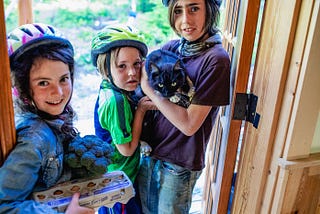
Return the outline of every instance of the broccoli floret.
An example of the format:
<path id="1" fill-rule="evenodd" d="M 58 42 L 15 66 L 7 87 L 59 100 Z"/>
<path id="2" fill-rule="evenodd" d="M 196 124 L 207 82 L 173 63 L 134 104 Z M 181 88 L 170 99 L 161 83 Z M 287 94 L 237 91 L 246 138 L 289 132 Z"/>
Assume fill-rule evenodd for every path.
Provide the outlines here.
<path id="1" fill-rule="evenodd" d="M 114 151 L 113 147 L 108 143 L 104 142 L 101 144 L 101 146 L 102 150 L 105 157 L 108 158 L 111 156 Z"/>
<path id="2" fill-rule="evenodd" d="M 109 165 L 107 160 L 104 158 L 98 158 L 92 165 L 90 168 L 91 169 L 88 169 L 91 173 L 96 174 L 103 174 L 107 172 L 107 166 Z"/>
<path id="3" fill-rule="evenodd" d="M 78 146 L 78 142 L 71 142 L 68 147 L 68 152 L 75 152 L 75 148 Z"/>
<path id="4" fill-rule="evenodd" d="M 86 148 L 91 149 L 93 146 L 98 145 L 100 144 L 98 143 L 102 140 L 100 138 L 94 135 L 87 135 L 85 136 L 84 136 L 83 140 L 84 142 L 84 146 L 85 144 Z"/>
<path id="5" fill-rule="evenodd" d="M 71 153 L 66 155 L 64 161 L 65 159 L 65 161 L 70 167 L 75 168 L 80 168 L 82 166 L 80 160 L 80 159 L 75 153 Z"/>
<path id="6" fill-rule="evenodd" d="M 96 158 L 96 157 L 92 152 L 88 151 L 84 153 L 81 158 L 81 165 L 86 167 L 87 169 L 95 162 Z"/>
<path id="7" fill-rule="evenodd" d="M 75 149 L 75 153 L 79 156 L 81 157 L 87 150 L 87 148 L 83 145 L 79 144 L 81 145 L 78 145 Z"/>
<path id="8" fill-rule="evenodd" d="M 103 174 L 107 171 L 107 167 L 111 162 L 111 157 L 114 150 L 112 146 L 108 143 L 103 141 L 98 137 L 94 135 L 87 135 L 82 138 L 78 135 L 69 145 L 65 159 L 66 162 L 70 167 L 75 168 L 85 167 L 88 171 L 95 175 L 98 174 Z"/>
<path id="9" fill-rule="evenodd" d="M 91 148 L 90 151 L 97 157 L 102 157 L 104 154 L 101 146 L 95 146 Z"/>

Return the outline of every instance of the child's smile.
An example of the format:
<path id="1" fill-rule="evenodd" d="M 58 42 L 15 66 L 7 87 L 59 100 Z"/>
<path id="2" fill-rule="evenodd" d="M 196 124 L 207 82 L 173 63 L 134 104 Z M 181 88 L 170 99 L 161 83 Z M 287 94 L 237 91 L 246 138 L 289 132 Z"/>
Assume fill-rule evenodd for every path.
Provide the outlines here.
<path id="1" fill-rule="evenodd" d="M 58 115 L 62 113 L 65 107 L 69 101 L 71 96 L 72 90 L 72 84 L 68 65 L 60 61 L 55 61 L 42 58 L 36 60 L 30 71 L 30 83 L 31 95 L 34 103 L 39 110 L 43 111 L 52 115 Z"/>
<path id="2" fill-rule="evenodd" d="M 203 0 L 179 0 L 177 1 L 177 5 L 175 8 L 175 27 L 177 31 L 178 31 L 180 35 L 189 41 L 194 41 L 198 39 L 203 35 L 204 31 L 204 26 L 206 21 L 205 18 L 205 11 L 206 13 L 205 6 L 205 1 Z"/>

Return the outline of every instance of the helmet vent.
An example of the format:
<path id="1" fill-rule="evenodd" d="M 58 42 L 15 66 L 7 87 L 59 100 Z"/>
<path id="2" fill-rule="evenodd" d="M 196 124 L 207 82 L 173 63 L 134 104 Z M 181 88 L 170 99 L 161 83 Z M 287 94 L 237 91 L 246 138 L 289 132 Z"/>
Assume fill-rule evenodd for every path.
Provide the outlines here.
<path id="1" fill-rule="evenodd" d="M 45 34 L 44 30 L 42 29 L 43 28 L 38 25 L 33 25 L 43 34 Z"/>
<path id="2" fill-rule="evenodd" d="M 124 32 L 120 29 L 114 28 L 109 28 L 112 30 L 113 30 L 120 32 Z"/>
<path id="3" fill-rule="evenodd" d="M 11 36 L 10 34 L 10 38 L 11 40 L 20 41 L 20 38 L 17 36 L 12 34 Z"/>
<path id="4" fill-rule="evenodd" d="M 103 36 L 99 39 L 102 40 L 107 40 L 113 37 L 107 35 L 105 36 Z"/>
<path id="5" fill-rule="evenodd" d="M 28 29 L 24 28 L 21 28 L 21 32 L 22 31 L 30 36 L 33 36 L 32 32 Z"/>
<path id="6" fill-rule="evenodd" d="M 55 34 L 55 32 L 54 28 L 53 28 L 50 26 L 48 26 L 48 27 L 53 34 Z"/>

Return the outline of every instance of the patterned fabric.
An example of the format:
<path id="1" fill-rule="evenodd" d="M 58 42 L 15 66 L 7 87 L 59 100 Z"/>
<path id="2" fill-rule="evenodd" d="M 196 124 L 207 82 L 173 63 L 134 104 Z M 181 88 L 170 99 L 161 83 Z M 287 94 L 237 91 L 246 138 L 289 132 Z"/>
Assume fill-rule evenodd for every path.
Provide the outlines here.
<path id="1" fill-rule="evenodd" d="M 23 25 L 9 33 L 7 38 L 8 54 L 11 60 L 20 56 L 25 52 L 40 45 L 53 43 L 58 44 L 66 45 L 66 46 L 73 50 L 71 43 L 66 39 L 64 37 L 60 31 L 49 25 L 40 23 L 35 23 L 33 24 L 27 24 Z"/>
<path id="2" fill-rule="evenodd" d="M 117 101 L 114 90 L 111 83 L 110 83 L 105 80 L 102 81 L 99 94 L 98 114 L 98 118 L 101 128 L 107 130 L 110 134 L 112 139 L 111 144 L 114 148 L 115 152 L 112 158 L 112 163 L 108 167 L 108 171 L 120 170 L 124 171 L 133 183 L 138 172 L 139 166 L 139 157 L 140 159 L 139 146 L 133 155 L 129 157 L 123 156 L 116 148 L 116 144 L 124 144 L 132 141 L 131 124 L 133 120 L 133 115 L 130 103 L 127 97 L 122 94 L 123 98 L 123 104 L 120 105 L 122 109 L 124 116 L 126 131 L 130 135 L 125 135 L 121 126 L 120 121 L 121 121 L 118 109 Z M 98 131 L 102 130 L 95 130 Z"/>
<path id="3" fill-rule="evenodd" d="M 108 167 L 108 172 L 119 170 L 124 171 L 133 183 L 134 183 L 139 170 L 140 160 L 140 149 L 139 145 L 133 155 L 128 157 L 122 155 L 116 147 L 116 144 L 124 144 L 130 142 L 132 139 L 131 124 L 133 120 L 133 107 L 135 103 L 129 98 L 134 98 L 122 93 L 109 82 L 105 80 L 103 80 L 100 86 L 99 94 L 96 105 L 95 113 L 95 120 L 97 124 L 95 124 L 95 131 L 99 137 L 106 138 L 114 148 L 114 153 L 112 157 L 112 163 Z M 113 208 L 101 207 L 98 211 L 99 214 L 139 214 L 141 213 L 139 204 L 135 195 L 135 197 L 129 200 L 127 204 L 116 203 Z M 122 95 L 123 100 L 120 105 L 115 93 Z M 124 114 L 119 116 L 119 109 L 117 108 L 123 108 L 121 114 Z M 124 132 L 122 126 L 126 126 L 126 132 Z M 123 120 L 119 117 L 123 115 Z M 120 121 L 123 121 L 122 125 Z"/>
<path id="4" fill-rule="evenodd" d="M 181 38 L 179 46 L 179 51 L 182 56 L 192 56 L 197 55 L 208 49 L 212 47 L 216 44 L 220 44 L 221 42 L 221 37 L 219 34 L 215 34 L 207 39 L 206 41 L 202 42 L 203 41 L 197 42 L 188 42 L 186 39 L 182 38 Z"/>

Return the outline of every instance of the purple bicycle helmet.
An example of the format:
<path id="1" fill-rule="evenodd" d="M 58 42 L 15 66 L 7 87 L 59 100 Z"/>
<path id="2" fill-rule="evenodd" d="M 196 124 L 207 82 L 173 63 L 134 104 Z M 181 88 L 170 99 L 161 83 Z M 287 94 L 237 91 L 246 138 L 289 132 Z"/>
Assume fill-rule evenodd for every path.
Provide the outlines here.
<path id="1" fill-rule="evenodd" d="M 11 61 L 16 60 L 27 51 L 42 45 L 53 44 L 57 44 L 64 45 L 68 48 L 70 48 L 73 53 L 73 48 L 71 43 L 66 39 L 64 37 L 58 30 L 51 26 L 46 24 L 40 23 L 35 23 L 29 24 L 22 25 L 11 32 L 7 35 L 8 53 Z"/>

